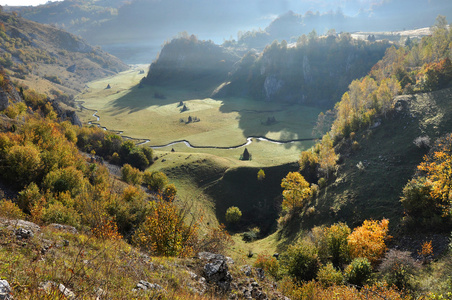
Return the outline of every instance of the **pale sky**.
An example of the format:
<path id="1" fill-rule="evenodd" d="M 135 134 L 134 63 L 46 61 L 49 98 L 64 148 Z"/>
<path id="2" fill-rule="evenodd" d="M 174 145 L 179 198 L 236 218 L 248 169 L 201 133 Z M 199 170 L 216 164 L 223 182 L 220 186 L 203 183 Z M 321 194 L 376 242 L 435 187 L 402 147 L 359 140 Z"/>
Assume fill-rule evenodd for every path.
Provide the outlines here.
<path id="1" fill-rule="evenodd" d="M 35 6 L 49 2 L 49 0 L 0 0 L 0 5 L 17 6 L 28 6 L 32 5 Z M 61 0 L 52 0 L 52 2 L 59 1 L 63 1 Z"/>

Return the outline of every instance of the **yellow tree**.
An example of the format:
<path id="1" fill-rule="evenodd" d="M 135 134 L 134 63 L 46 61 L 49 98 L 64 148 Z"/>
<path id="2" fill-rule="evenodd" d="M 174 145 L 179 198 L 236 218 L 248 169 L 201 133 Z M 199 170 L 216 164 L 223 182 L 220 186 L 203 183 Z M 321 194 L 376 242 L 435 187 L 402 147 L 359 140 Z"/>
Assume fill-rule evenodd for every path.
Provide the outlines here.
<path id="1" fill-rule="evenodd" d="M 351 258 L 367 258 L 374 266 L 387 250 L 385 241 L 389 238 L 388 231 L 389 220 L 384 219 L 380 221 L 370 220 L 365 220 L 362 226 L 355 228 L 352 233 L 348 237 L 348 245 L 350 249 Z"/>
<path id="2" fill-rule="evenodd" d="M 283 194 L 284 201 L 283 199 L 282 206 L 283 210 L 291 212 L 298 208 L 303 207 L 309 198 L 311 194 L 311 190 L 309 184 L 300 173 L 296 172 L 291 172 L 282 180 L 281 187 L 284 189 Z"/>
<path id="3" fill-rule="evenodd" d="M 321 143 L 320 151 L 319 155 L 320 159 L 320 166 L 325 172 L 328 179 L 329 175 L 333 170 L 336 165 L 336 160 L 337 162 L 338 157 L 334 150 L 333 146 L 333 142 L 331 139 L 330 135 L 328 133 L 323 136 Z"/>
<path id="4" fill-rule="evenodd" d="M 418 166 L 418 169 L 425 172 L 427 181 L 431 184 L 431 197 L 436 200 L 437 207 L 443 210 L 444 215 L 451 215 L 452 199 L 452 157 L 451 153 L 452 145 L 452 133 L 439 141 L 435 146 L 433 153 L 425 157 L 423 162 Z"/>

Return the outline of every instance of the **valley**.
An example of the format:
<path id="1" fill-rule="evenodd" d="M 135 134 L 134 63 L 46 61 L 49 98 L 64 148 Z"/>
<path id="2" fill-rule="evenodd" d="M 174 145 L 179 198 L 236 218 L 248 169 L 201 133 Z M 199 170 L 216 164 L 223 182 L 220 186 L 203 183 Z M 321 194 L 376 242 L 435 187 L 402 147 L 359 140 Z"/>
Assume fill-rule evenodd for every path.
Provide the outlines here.
<path id="1" fill-rule="evenodd" d="M 139 82 L 143 76 L 140 71 L 149 67 L 140 65 L 113 77 L 109 77 L 87 84 L 88 88 L 74 99 L 90 110 L 82 110 L 79 115 L 84 123 L 93 122 L 114 131 L 119 131 L 125 136 L 148 142 L 143 145 L 164 152 L 174 151 L 185 153 L 207 153 L 239 161 L 248 137 L 255 137 L 247 147 L 254 157 L 251 161 L 241 164 L 256 166 L 271 166 L 297 161 L 300 152 L 313 146 L 312 130 L 315 125 L 321 109 L 297 104 L 264 103 L 255 100 L 243 98 L 216 99 L 206 98 L 210 91 L 195 91 L 182 88 L 146 86 L 138 88 Z M 177 143 L 170 146 L 160 147 L 181 140 L 187 140 L 194 147 L 189 147 L 184 143 Z M 199 122 L 187 123 L 189 116 L 199 118 Z M 189 109 L 181 113 L 180 101 Z M 165 95 L 165 99 L 155 98 L 156 92 Z M 91 110 L 97 111 L 96 115 L 101 118 L 98 122 Z M 266 123 L 269 118 L 276 118 L 270 125 Z M 263 137 L 274 141 L 265 141 L 256 137 Z M 109 84 L 111 89 L 105 89 Z"/>
<path id="2" fill-rule="evenodd" d="M 448 0 L 428 1 L 429 12 L 421 9 L 427 0 L 353 4 L 354 16 L 345 0 L 333 12 L 331 0 L 309 2 L 311 6 L 329 11 L 289 10 L 297 1 L 284 1 L 284 6 L 270 1 L 196 1 L 190 5 L 181 0 L 65 0 L 36 7 L 0 7 L 0 299 L 101 299 L 288 300 L 360 299 L 423 300 L 452 299 L 452 27 L 438 9 L 450 14 Z M 120 59 L 68 32 L 64 28 L 112 50 Z M 218 44 L 219 35 L 238 27 L 244 30 Z M 249 25 L 270 24 L 263 29 L 250 29 Z M 158 54 L 156 45 L 166 37 Z"/>

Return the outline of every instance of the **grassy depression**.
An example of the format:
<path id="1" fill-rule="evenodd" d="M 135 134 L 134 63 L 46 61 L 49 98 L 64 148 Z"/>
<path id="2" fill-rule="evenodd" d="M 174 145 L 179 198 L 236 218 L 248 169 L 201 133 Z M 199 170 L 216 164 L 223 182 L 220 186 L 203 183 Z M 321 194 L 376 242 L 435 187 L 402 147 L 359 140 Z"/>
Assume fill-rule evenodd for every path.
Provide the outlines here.
<path id="1" fill-rule="evenodd" d="M 146 71 L 148 66 L 140 65 L 116 76 L 89 83 L 87 88 L 77 96 L 77 100 L 83 101 L 86 108 L 98 111 L 99 123 L 111 130 L 123 131 L 123 135 L 143 139 L 150 139 L 149 146 L 159 146 L 186 139 L 194 146 L 232 147 L 244 144 L 248 136 L 261 136 L 271 139 L 284 141 L 311 138 L 311 130 L 321 109 L 297 105 L 289 105 L 278 103 L 272 103 L 241 98 L 215 99 L 208 98 L 213 88 L 194 89 L 183 85 L 167 87 L 144 86 L 139 89 L 138 84 L 144 74 L 140 70 Z M 256 166 L 268 166 L 286 163 L 297 160 L 300 152 L 310 147 L 313 141 L 303 141 L 286 144 L 277 144 L 265 141 L 254 140 L 247 147 L 254 159 L 249 164 Z M 227 158 L 238 159 L 244 148 L 228 150 L 218 149 L 189 148 L 184 144 L 177 144 L 158 149 L 165 152 L 173 149 L 178 152 L 195 153 L 205 153 Z M 85 110 L 79 115 L 84 122 L 97 121 L 92 111 Z M 189 110 L 181 112 L 181 100 Z M 199 119 L 199 122 L 188 123 L 189 117 Z M 266 122 L 270 118 L 275 118 L 275 122 Z"/>

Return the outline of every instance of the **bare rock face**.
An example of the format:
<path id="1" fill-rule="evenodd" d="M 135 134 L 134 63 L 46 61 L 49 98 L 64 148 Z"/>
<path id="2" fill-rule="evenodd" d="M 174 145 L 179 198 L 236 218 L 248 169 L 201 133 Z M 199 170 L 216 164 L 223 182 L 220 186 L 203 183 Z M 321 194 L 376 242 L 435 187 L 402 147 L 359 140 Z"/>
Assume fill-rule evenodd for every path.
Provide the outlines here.
<path id="1" fill-rule="evenodd" d="M 284 83 L 285 82 L 280 79 L 279 79 L 274 75 L 270 75 L 265 79 L 264 86 L 264 90 L 266 97 L 267 100 L 272 100 L 273 96 L 283 87 Z"/>
<path id="2" fill-rule="evenodd" d="M 0 87 L 0 111 L 5 110 L 8 106 L 9 105 L 8 96 Z"/>

